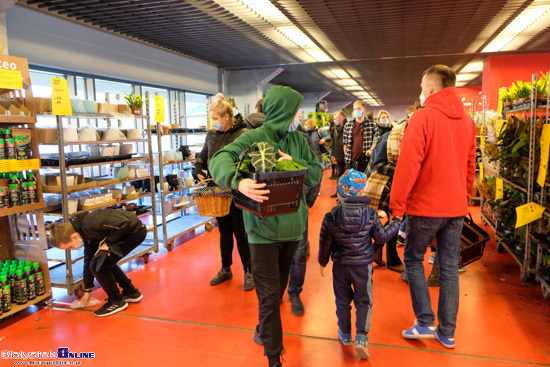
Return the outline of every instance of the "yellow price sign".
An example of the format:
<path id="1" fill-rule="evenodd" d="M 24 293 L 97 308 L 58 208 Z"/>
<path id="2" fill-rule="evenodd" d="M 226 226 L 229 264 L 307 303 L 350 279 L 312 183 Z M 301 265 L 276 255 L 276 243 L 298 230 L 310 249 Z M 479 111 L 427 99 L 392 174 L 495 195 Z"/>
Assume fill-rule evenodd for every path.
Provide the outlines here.
<path id="1" fill-rule="evenodd" d="M 546 124 L 543 127 L 542 133 L 540 141 L 541 151 L 541 156 L 539 169 L 537 178 L 537 182 L 540 186 L 544 186 L 545 181 L 547 176 L 548 164 L 550 149 L 550 125 Z"/>
<path id="2" fill-rule="evenodd" d="M 530 203 L 517 207 L 516 208 L 517 220 L 515 228 L 518 228 L 534 221 L 542 217 L 545 207 L 535 203 L 531 202 Z"/>
<path id="3" fill-rule="evenodd" d="M 502 133 L 506 127 L 507 120 L 498 120 L 496 123 L 496 134 L 498 142 L 499 143 L 503 142 L 502 141 L 502 139 L 499 139 L 499 135 L 500 137 L 502 134 Z"/>
<path id="4" fill-rule="evenodd" d="M 52 115 L 61 115 L 72 116 L 72 110 L 67 80 L 61 78 L 51 77 L 52 93 Z"/>
<path id="5" fill-rule="evenodd" d="M 165 111 L 164 104 L 164 98 L 160 96 L 155 95 L 154 97 L 155 109 L 155 117 L 154 121 L 157 122 L 164 122 L 164 115 Z"/>
<path id="6" fill-rule="evenodd" d="M 484 180 L 484 172 L 483 163 L 479 163 L 479 168 L 480 182 Z"/>
<path id="7" fill-rule="evenodd" d="M 21 71 L 17 70 L 10 70 L 0 69 L 0 88 L 4 89 L 8 89 L 19 90 L 23 89 L 23 84 Z"/>
<path id="8" fill-rule="evenodd" d="M 485 145 L 484 134 L 485 134 L 484 130 L 484 126 L 483 124 L 480 128 L 480 145 Z"/>
<path id="9" fill-rule="evenodd" d="M 504 199 L 503 198 L 503 180 L 499 178 L 496 178 L 496 183 L 495 200 L 501 199 L 500 200 Z"/>
<path id="10" fill-rule="evenodd" d="M 499 91 L 497 112 L 498 114 L 502 114 L 503 112 L 503 103 L 502 99 L 505 92 L 506 94 L 506 88 L 500 88 Z"/>

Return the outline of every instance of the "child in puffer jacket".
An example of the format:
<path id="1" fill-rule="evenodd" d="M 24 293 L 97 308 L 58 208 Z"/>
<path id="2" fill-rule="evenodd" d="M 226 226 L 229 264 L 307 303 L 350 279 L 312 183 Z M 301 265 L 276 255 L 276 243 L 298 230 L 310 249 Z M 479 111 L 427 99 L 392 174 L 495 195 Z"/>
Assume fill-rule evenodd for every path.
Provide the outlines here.
<path id="1" fill-rule="evenodd" d="M 356 332 L 355 349 L 359 358 L 366 359 L 370 357 L 367 346 L 370 323 L 372 300 L 372 278 L 374 254 L 372 238 L 381 243 L 385 243 L 397 234 L 400 222 L 399 218 L 394 217 L 390 223 L 385 227 L 381 223 L 376 211 L 369 206 L 370 197 L 360 195 L 368 180 L 364 174 L 353 169 L 348 169 L 338 181 L 337 190 L 340 199 L 337 205 L 324 217 L 320 234 L 319 264 L 321 276 L 324 276 L 324 270 L 331 256 L 333 263 L 333 285 L 336 301 L 336 310 L 339 328 L 338 337 L 345 346 L 353 345 L 351 334 L 351 301 L 354 301 L 356 309 Z"/>

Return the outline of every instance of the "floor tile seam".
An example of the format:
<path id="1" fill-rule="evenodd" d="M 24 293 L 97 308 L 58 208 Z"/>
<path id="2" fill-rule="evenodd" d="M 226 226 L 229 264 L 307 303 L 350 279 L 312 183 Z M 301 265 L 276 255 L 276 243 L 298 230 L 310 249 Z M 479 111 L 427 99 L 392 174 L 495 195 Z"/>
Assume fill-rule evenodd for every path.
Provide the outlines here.
<path id="1" fill-rule="evenodd" d="M 440 354 L 463 357 L 489 360 L 510 363 L 524 364 L 526 365 L 550 367 L 550 364 L 534 362 L 515 360 L 487 356 L 462 353 L 456 353 L 450 352 L 416 348 L 399 346 L 377 343 L 369 343 L 369 345 L 385 348 L 396 349 L 420 352 Z M 118 313 L 118 316 L 131 317 L 157 321 L 161 321 L 182 324 L 198 326 L 210 327 L 242 331 L 254 332 L 254 329 L 245 328 L 223 325 L 212 324 L 181 320 L 160 317 Z M 293 337 L 318 340 L 339 342 L 338 338 L 332 338 L 316 336 L 294 334 L 288 333 L 283 333 L 283 335 Z M 80 309 L 75 311 L 93 312 L 93 310 Z M 70 307 L 57 306 L 53 308 L 67 309 Z"/>

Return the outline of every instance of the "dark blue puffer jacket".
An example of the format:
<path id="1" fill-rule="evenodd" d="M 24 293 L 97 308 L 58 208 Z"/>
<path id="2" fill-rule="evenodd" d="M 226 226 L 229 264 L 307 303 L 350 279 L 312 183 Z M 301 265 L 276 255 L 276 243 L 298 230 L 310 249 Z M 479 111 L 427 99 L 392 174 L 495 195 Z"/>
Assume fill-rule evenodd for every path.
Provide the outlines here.
<path id="1" fill-rule="evenodd" d="M 331 255 L 334 263 L 345 265 L 364 265 L 371 264 L 374 259 L 374 250 L 372 242 L 372 238 L 381 243 L 386 243 L 398 233 L 400 220 L 394 217 L 390 223 L 385 227 L 381 223 L 376 211 L 368 206 L 371 199 L 366 196 L 349 198 L 334 207 L 324 218 L 320 234 L 320 246 L 318 260 L 321 266 L 326 266 Z"/>

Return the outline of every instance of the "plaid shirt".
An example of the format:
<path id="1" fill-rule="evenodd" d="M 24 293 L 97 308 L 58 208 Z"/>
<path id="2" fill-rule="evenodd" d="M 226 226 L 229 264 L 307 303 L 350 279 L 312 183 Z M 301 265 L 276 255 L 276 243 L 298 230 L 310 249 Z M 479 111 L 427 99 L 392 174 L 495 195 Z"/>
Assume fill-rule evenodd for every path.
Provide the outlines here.
<path id="1" fill-rule="evenodd" d="M 375 137 L 378 133 L 378 128 L 374 121 L 365 119 L 363 123 L 364 127 L 363 134 L 363 153 L 366 154 L 367 150 L 369 150 L 373 143 Z M 344 127 L 343 144 L 347 147 L 345 151 L 345 164 L 351 164 L 352 145 L 353 139 L 353 128 L 355 123 L 355 119 L 346 123 Z"/>

